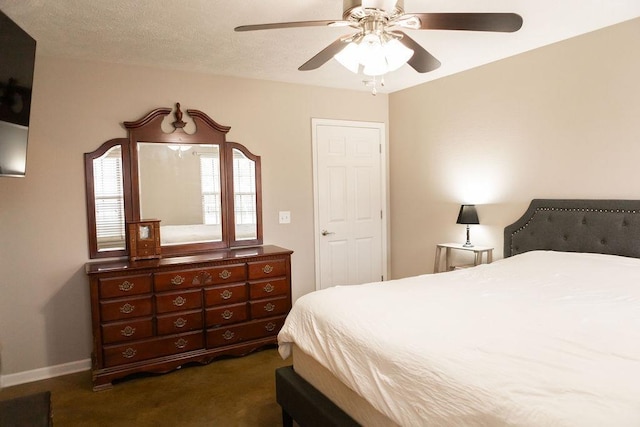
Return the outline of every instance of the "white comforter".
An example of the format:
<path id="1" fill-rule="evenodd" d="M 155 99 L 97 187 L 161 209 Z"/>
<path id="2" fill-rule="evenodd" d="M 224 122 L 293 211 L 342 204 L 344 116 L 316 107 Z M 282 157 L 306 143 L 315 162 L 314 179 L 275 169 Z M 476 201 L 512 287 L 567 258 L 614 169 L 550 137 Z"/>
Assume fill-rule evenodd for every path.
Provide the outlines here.
<path id="1" fill-rule="evenodd" d="M 284 358 L 290 354 L 292 342 L 316 359 L 349 387 L 394 421 L 403 426 L 478 426 L 640 426 L 640 260 L 605 255 L 550 252 L 530 252 L 490 264 L 452 272 L 363 285 L 335 287 L 303 296 L 295 303 L 279 336 L 279 351 Z"/>

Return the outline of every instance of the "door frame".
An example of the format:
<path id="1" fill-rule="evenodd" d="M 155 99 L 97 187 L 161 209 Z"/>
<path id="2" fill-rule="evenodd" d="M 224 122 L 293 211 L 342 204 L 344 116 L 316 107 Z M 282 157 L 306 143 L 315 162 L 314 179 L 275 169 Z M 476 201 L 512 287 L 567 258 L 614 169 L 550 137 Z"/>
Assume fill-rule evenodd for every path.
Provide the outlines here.
<path id="1" fill-rule="evenodd" d="M 387 136 L 385 123 L 377 122 L 353 121 L 332 119 L 312 118 L 311 124 L 312 130 L 313 183 L 314 203 L 314 237 L 315 259 L 314 263 L 315 275 L 315 289 L 320 290 L 320 241 L 319 206 L 318 199 L 319 195 L 318 172 L 318 154 L 317 127 L 322 126 L 355 127 L 360 127 L 371 128 L 379 130 L 380 138 L 380 176 L 382 185 L 380 189 L 382 218 L 381 242 L 382 258 L 382 275 L 384 281 L 389 280 L 388 233 L 389 226 L 388 209 L 389 200 L 387 196 L 388 180 L 387 145 Z"/>

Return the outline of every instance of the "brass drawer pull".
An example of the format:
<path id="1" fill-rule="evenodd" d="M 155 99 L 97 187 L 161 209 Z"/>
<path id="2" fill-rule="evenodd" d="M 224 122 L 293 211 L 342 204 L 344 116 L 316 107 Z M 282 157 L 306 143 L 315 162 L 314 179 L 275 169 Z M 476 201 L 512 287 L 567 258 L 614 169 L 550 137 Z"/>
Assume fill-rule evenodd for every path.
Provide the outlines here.
<path id="1" fill-rule="evenodd" d="M 178 296 L 177 298 L 172 301 L 173 305 L 177 307 L 183 306 L 187 301 L 186 299 L 181 296 Z"/>
<path id="2" fill-rule="evenodd" d="M 220 278 L 224 280 L 229 279 L 232 275 L 233 274 L 229 271 L 225 269 L 219 275 Z"/>
<path id="3" fill-rule="evenodd" d="M 179 340 L 174 343 L 176 348 L 181 349 L 185 348 L 188 343 L 188 341 L 182 338 L 179 339 Z"/>
<path id="4" fill-rule="evenodd" d="M 177 275 L 171 279 L 170 283 L 173 285 L 177 286 L 182 284 L 185 280 L 185 278 L 179 275 Z"/>
<path id="5" fill-rule="evenodd" d="M 231 298 L 233 293 L 230 290 L 226 289 L 224 291 L 220 293 L 220 296 L 223 298 L 221 299 L 227 300 Z"/>
<path id="6" fill-rule="evenodd" d="M 222 335 L 225 340 L 229 340 L 233 339 L 235 335 L 232 331 L 228 330 L 227 329 L 223 335 Z"/>
<path id="7" fill-rule="evenodd" d="M 225 310 L 221 315 L 223 319 L 228 320 L 232 318 L 233 314 L 233 312 L 229 310 Z"/>
<path id="8" fill-rule="evenodd" d="M 127 348 L 122 354 L 123 357 L 129 359 L 134 357 L 137 353 L 137 352 L 135 349 L 131 348 Z"/>
<path id="9" fill-rule="evenodd" d="M 262 269 L 262 271 L 266 274 L 268 274 L 272 272 L 273 271 L 273 267 L 268 264 L 266 264 Z"/>
<path id="10" fill-rule="evenodd" d="M 274 304 L 270 303 L 269 303 L 264 306 L 264 310 L 268 312 L 272 312 L 277 307 Z"/>
<path id="11" fill-rule="evenodd" d="M 269 323 L 265 325 L 265 329 L 269 332 L 271 332 L 275 330 L 276 326 L 276 324 L 272 322 L 269 322 Z"/>
<path id="12" fill-rule="evenodd" d="M 126 326 L 123 330 L 120 331 L 122 336 L 129 337 L 133 336 L 135 334 L 136 328 L 134 328 L 130 326 Z"/>
<path id="13" fill-rule="evenodd" d="M 128 292 L 134 289 L 134 283 L 127 281 L 125 281 L 119 285 L 119 290 L 123 292 Z"/>
<path id="14" fill-rule="evenodd" d="M 274 291 L 275 289 L 275 288 L 271 283 L 267 283 L 263 288 L 263 289 L 266 293 L 270 293 Z"/>
<path id="15" fill-rule="evenodd" d="M 129 314 L 133 312 L 135 310 L 135 306 L 128 303 L 127 303 L 120 307 L 120 312 L 125 314 Z"/>
<path id="16" fill-rule="evenodd" d="M 180 317 L 174 321 L 174 326 L 177 328 L 182 328 L 187 325 L 187 320 L 184 319 Z"/>

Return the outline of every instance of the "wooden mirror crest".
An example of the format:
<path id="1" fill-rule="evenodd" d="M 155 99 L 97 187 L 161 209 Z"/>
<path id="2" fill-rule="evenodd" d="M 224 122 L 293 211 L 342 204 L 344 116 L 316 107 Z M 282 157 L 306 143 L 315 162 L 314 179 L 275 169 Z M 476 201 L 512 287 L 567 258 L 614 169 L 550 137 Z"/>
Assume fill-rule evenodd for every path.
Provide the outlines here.
<path id="1" fill-rule="evenodd" d="M 157 108 L 138 120 L 122 122 L 128 133 L 128 138 L 116 138 L 103 143 L 97 150 L 85 154 L 85 168 L 90 258 L 119 257 L 129 255 L 133 242 L 127 234 L 127 224 L 150 220 L 160 220 L 159 235 L 162 255 L 180 255 L 238 246 L 262 245 L 261 180 L 261 159 L 239 143 L 225 141 L 231 127 L 220 125 L 200 110 L 187 109 L 184 114 L 192 119 L 196 131 L 188 134 L 180 104 L 176 102 L 176 108 Z M 169 133 L 163 130 L 163 124 L 173 110 L 174 116 Z"/>

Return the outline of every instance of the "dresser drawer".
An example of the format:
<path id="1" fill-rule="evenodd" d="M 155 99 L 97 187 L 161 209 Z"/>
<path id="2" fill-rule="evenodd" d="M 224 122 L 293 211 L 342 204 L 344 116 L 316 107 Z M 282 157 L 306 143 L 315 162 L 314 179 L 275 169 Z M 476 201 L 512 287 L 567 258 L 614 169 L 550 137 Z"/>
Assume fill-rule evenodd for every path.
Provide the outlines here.
<path id="1" fill-rule="evenodd" d="M 133 342 L 121 345 L 109 346 L 104 347 L 104 354 L 105 366 L 108 367 L 131 363 L 169 355 L 176 354 L 203 348 L 203 333 L 200 331 L 173 336 Z"/>
<path id="2" fill-rule="evenodd" d="M 221 284 L 245 281 L 247 277 L 246 268 L 245 264 L 235 264 L 233 265 L 229 265 L 211 268 L 207 269 L 207 271 L 211 276 L 210 282 L 209 282 L 204 285 L 215 284 Z"/>
<path id="3" fill-rule="evenodd" d="M 100 301 L 100 309 L 101 321 L 103 322 L 126 319 L 151 315 L 152 311 L 152 300 L 151 296 L 145 296 L 139 297 L 114 300 Z"/>
<path id="4" fill-rule="evenodd" d="M 194 270 L 189 270 L 173 271 L 154 274 L 154 289 L 158 292 L 178 290 L 196 287 L 200 287 L 202 283 L 202 276 L 203 270 L 199 269 Z"/>
<path id="5" fill-rule="evenodd" d="M 250 301 L 250 310 L 252 319 L 268 317 L 277 315 L 286 314 L 290 309 L 289 299 L 286 296 L 277 298 L 259 300 L 259 301 Z"/>
<path id="6" fill-rule="evenodd" d="M 202 307 L 202 292 L 198 289 L 196 290 L 190 290 L 179 292 L 157 294 L 155 298 L 156 313 L 163 313 L 188 310 Z"/>
<path id="7" fill-rule="evenodd" d="M 275 259 L 277 260 L 272 260 L 248 263 L 249 275 L 249 279 L 271 278 L 272 277 L 285 276 L 288 271 L 285 259 Z"/>
<path id="8" fill-rule="evenodd" d="M 157 316 L 156 322 L 157 326 L 157 335 L 167 335 L 191 331 L 193 330 L 202 329 L 203 325 L 202 310 L 197 310 L 195 311 L 183 312 L 172 314 Z"/>
<path id="9" fill-rule="evenodd" d="M 279 278 L 274 280 L 265 280 L 250 282 L 250 298 L 255 299 L 271 297 L 281 295 L 288 295 L 289 291 L 288 278 Z"/>
<path id="10" fill-rule="evenodd" d="M 276 336 L 284 324 L 285 316 L 267 319 L 231 326 L 225 326 L 207 330 L 207 348 L 211 348 L 218 347 L 255 339 L 272 336 Z"/>
<path id="11" fill-rule="evenodd" d="M 222 325 L 236 323 L 248 320 L 248 312 L 246 303 L 242 303 L 238 304 L 230 305 L 206 309 L 206 327 L 214 327 Z"/>
<path id="12" fill-rule="evenodd" d="M 238 282 L 246 280 L 246 269 L 244 264 L 233 264 L 224 266 L 198 269 L 174 271 L 154 274 L 154 287 L 156 291 L 166 291 L 197 287 L 207 286 L 217 284 Z"/>
<path id="13" fill-rule="evenodd" d="M 244 283 L 235 284 L 226 286 L 219 286 L 205 289 L 205 306 L 208 307 L 224 304 L 228 304 L 247 301 L 248 297 L 247 290 L 247 285 Z"/>
<path id="14" fill-rule="evenodd" d="M 121 322 L 108 323 L 101 326 L 102 332 L 102 340 L 104 344 L 109 344 L 147 338 L 153 336 L 153 325 L 151 317 L 140 319 L 134 319 Z"/>
<path id="15" fill-rule="evenodd" d="M 116 278 L 98 279 L 100 298 L 111 298 L 124 297 L 143 294 L 151 292 L 151 274 L 144 274 L 146 275 L 126 276 Z"/>

